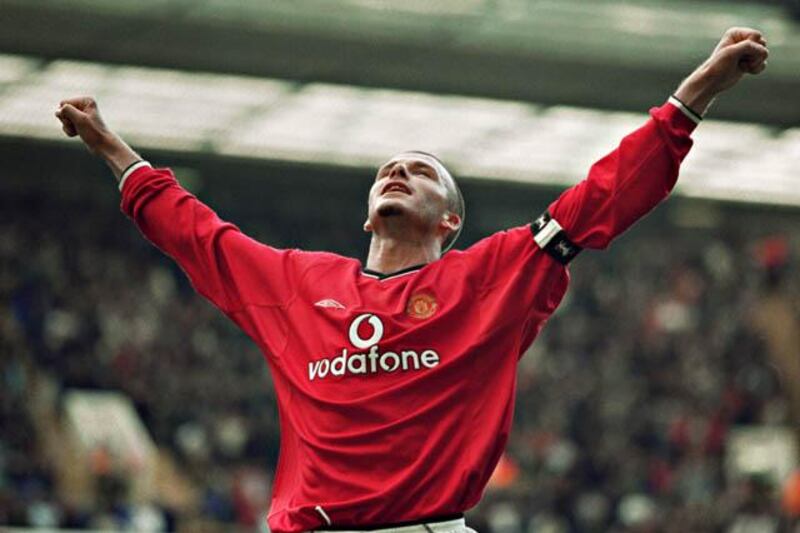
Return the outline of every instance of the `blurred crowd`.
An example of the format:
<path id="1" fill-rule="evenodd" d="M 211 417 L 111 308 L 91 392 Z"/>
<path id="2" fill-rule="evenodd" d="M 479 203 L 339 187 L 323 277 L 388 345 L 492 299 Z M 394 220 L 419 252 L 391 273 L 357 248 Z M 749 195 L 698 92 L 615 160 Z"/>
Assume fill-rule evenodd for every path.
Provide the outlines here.
<path id="1" fill-rule="evenodd" d="M 798 303 L 798 278 L 791 279 L 788 242 L 777 236 L 766 239 L 720 238 L 692 230 L 667 231 L 644 235 L 609 253 L 581 257 L 574 267 L 569 298 L 520 364 L 517 415 L 509 453 L 526 479 L 523 490 L 506 490 L 501 496 L 514 495 L 513 505 L 500 505 L 499 521 L 510 523 L 509 532 L 530 525 L 532 531 L 753 532 L 796 531 L 789 512 L 780 508 L 781 487 L 757 475 L 734 479 L 725 467 L 727 438 L 732 427 L 760 425 L 796 427 L 780 372 L 771 359 L 761 332 L 751 325 L 762 301 L 774 293 Z M 779 245 L 785 253 L 770 257 L 770 245 Z M 800 357 L 800 346 L 795 346 L 795 357 Z M 796 321 L 783 327 L 797 328 Z"/>
<path id="2" fill-rule="evenodd" d="M 793 248 L 776 227 L 773 236 L 786 253 L 763 254 L 763 239 L 732 230 L 721 236 L 710 230 L 662 228 L 633 234 L 608 253 L 586 253 L 574 262 L 569 295 L 520 364 L 514 426 L 501 473 L 468 521 L 482 533 L 663 532 L 752 532 L 799 531 L 780 498 L 780 486 L 756 476 L 731 479 L 724 466 L 728 432 L 736 425 L 796 426 L 782 380 L 752 319 L 752 312 L 769 293 L 800 301 Z M 31 411 L 32 379 L 55 384 L 55 403 L 64 391 L 75 388 L 123 391 L 131 400 L 158 446 L 169 451 L 199 494 L 192 518 L 253 529 L 262 520 L 279 443 L 278 421 L 271 383 L 261 355 L 249 341 L 191 289 L 181 271 L 143 240 L 113 205 L 61 199 L 30 191 L 0 198 L 0 525 L 172 530 L 186 522 L 185 511 L 160 500 L 131 504 L 125 476 L 103 470 L 96 477 L 97 503 L 84 509 L 66 500 L 46 452 L 48 434 Z M 285 246 L 278 234 L 258 236 Z"/>

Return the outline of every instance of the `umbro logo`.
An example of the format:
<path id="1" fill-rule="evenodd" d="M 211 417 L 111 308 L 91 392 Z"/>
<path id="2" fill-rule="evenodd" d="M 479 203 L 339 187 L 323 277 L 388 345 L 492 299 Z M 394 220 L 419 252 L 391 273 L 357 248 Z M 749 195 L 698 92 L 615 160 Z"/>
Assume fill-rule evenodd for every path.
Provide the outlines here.
<path id="1" fill-rule="evenodd" d="M 333 299 L 324 299 L 313 304 L 318 307 L 327 308 L 339 309 L 344 310 L 346 307 L 339 302 Z"/>

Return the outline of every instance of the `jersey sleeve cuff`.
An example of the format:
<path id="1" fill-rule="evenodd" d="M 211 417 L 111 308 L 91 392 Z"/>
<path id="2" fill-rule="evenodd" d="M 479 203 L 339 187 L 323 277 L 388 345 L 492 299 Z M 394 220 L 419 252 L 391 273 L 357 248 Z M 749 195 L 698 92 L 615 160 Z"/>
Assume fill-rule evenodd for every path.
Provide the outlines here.
<path id="1" fill-rule="evenodd" d="M 123 172 L 120 179 L 118 186 L 120 191 L 124 190 L 123 189 L 124 185 L 129 177 L 137 170 L 144 167 L 153 168 L 149 162 L 142 160 L 130 164 Z"/>
<path id="2" fill-rule="evenodd" d="M 680 100 L 675 96 L 673 95 L 669 97 L 668 102 L 670 104 L 676 108 L 687 118 L 693 122 L 695 126 L 700 124 L 703 119 L 702 115 L 701 115 L 686 105 Z"/>

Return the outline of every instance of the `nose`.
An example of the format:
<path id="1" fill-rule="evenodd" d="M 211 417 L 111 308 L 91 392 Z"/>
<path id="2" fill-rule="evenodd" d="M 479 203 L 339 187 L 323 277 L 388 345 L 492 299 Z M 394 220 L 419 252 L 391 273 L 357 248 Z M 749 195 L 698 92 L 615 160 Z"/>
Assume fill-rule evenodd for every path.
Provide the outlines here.
<path id="1" fill-rule="evenodd" d="M 401 162 L 396 162 L 392 167 L 389 175 L 391 178 L 400 177 L 408 179 L 409 175 L 408 169 L 405 163 Z"/>

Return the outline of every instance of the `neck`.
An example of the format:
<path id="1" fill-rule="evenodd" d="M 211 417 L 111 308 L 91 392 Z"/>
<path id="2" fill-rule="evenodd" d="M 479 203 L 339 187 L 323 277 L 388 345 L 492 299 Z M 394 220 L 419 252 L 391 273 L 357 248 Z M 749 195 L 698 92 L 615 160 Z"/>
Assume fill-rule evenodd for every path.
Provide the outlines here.
<path id="1" fill-rule="evenodd" d="M 439 258 L 441 251 L 441 247 L 437 239 L 421 241 L 388 237 L 380 237 L 373 233 L 368 256 L 366 268 L 379 273 L 388 274 L 413 266 L 433 262 Z"/>

